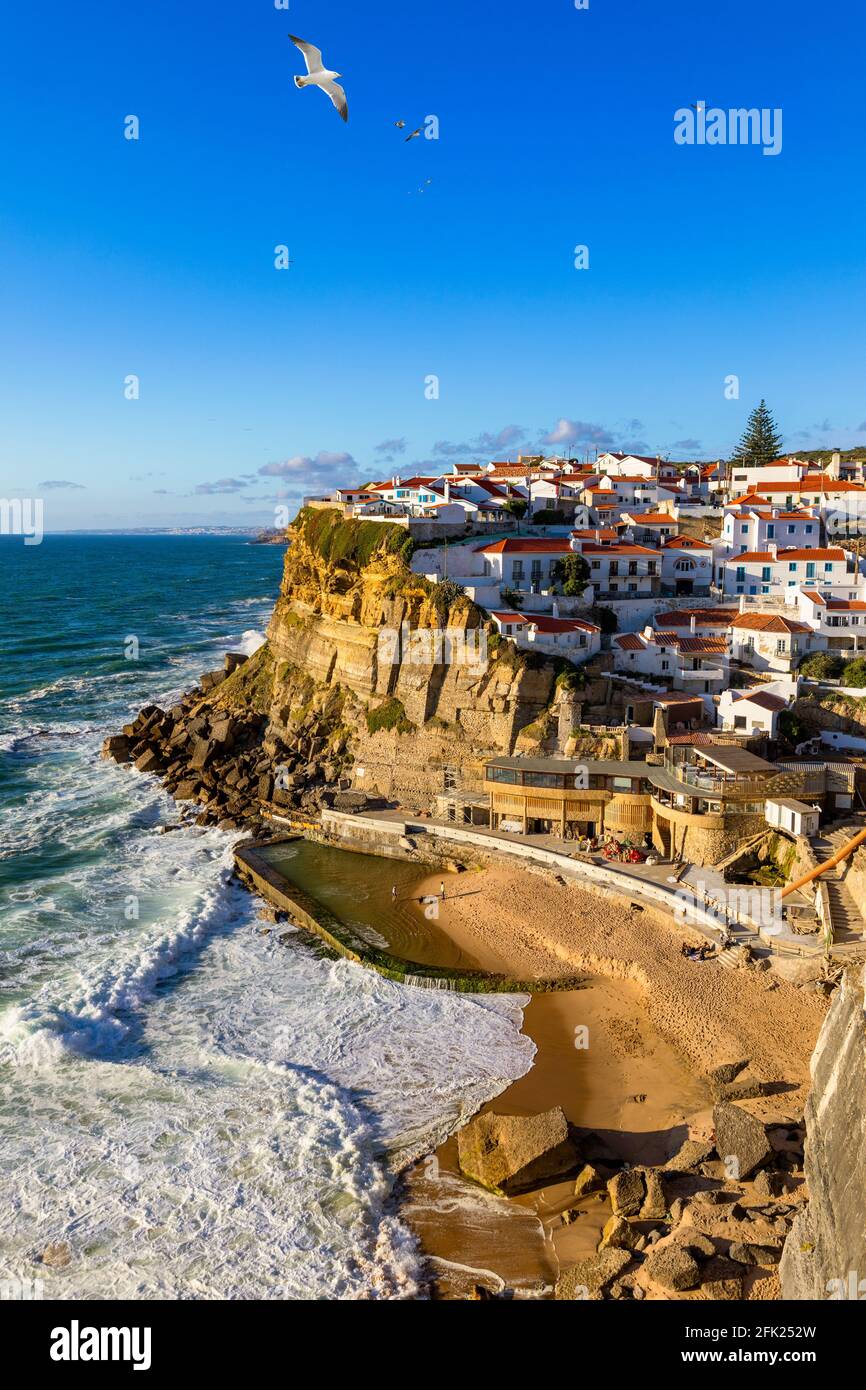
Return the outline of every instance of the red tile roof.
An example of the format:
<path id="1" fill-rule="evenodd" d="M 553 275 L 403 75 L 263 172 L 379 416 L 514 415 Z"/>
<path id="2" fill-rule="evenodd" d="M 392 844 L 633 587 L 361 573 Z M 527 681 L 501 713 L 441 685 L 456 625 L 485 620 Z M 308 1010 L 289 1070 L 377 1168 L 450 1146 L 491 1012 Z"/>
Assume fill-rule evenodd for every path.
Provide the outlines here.
<path id="1" fill-rule="evenodd" d="M 805 596 L 812 601 L 825 607 L 830 611 L 866 611 L 866 601 L 860 600 L 844 600 L 836 598 L 825 598 L 816 592 L 803 590 Z"/>
<path id="2" fill-rule="evenodd" d="M 632 633 L 627 633 L 615 637 L 614 641 L 617 646 L 624 650 L 628 650 L 641 651 L 645 649 L 645 644 L 638 634 Z"/>
<path id="3" fill-rule="evenodd" d="M 583 555 L 608 555 L 612 556 L 637 555 L 647 555 L 655 557 L 659 554 L 654 549 L 636 544 L 622 543 L 611 545 L 604 545 L 589 543 L 583 543 L 581 547 Z"/>
<path id="4" fill-rule="evenodd" d="M 534 538 L 512 537 L 475 548 L 476 553 L 489 554 L 497 554 L 521 552 L 559 554 L 572 552 L 568 538 Z"/>
<path id="5" fill-rule="evenodd" d="M 693 615 L 698 626 L 716 626 L 725 627 L 730 625 L 732 619 L 737 615 L 738 611 L 737 607 L 725 608 L 707 608 L 682 609 L 656 614 L 654 620 L 660 629 L 688 626 Z"/>
<path id="6" fill-rule="evenodd" d="M 539 632 L 551 632 L 584 631 L 590 633 L 600 632 L 600 628 L 596 625 L 579 619 L 557 618 L 536 614 L 528 614 L 527 619 L 528 623 L 535 625 Z"/>
<path id="7" fill-rule="evenodd" d="M 733 565 L 749 562 L 773 563 L 778 560 L 786 562 L 823 560 L 841 562 L 845 560 L 845 552 L 840 548 L 831 548 L 781 549 L 774 556 L 770 551 L 756 552 L 747 552 L 729 557 L 725 562 L 726 565 Z"/>
<path id="8" fill-rule="evenodd" d="M 758 706 L 772 712 L 778 712 L 787 707 L 788 703 L 785 699 L 766 691 L 745 691 L 736 693 L 737 703 L 745 701 Z"/>
<path id="9" fill-rule="evenodd" d="M 813 631 L 809 625 L 788 619 L 778 614 L 756 613 L 743 613 L 737 615 L 731 623 L 731 627 L 750 630 L 789 634 L 794 633 L 807 633 Z"/>

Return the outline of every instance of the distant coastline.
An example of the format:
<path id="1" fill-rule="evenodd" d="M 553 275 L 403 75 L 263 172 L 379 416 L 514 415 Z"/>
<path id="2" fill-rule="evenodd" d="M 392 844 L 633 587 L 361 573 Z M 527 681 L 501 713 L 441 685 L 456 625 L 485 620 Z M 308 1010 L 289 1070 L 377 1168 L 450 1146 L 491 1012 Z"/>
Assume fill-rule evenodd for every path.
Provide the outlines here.
<path id="1" fill-rule="evenodd" d="M 284 530 L 273 530 L 256 526 L 232 527 L 206 526 L 190 526 L 186 527 L 92 528 L 73 528 L 54 531 L 46 530 L 44 535 L 51 536 L 105 537 L 142 536 L 159 537 L 174 536 L 197 537 L 248 537 L 258 544 L 275 544 L 286 543 L 286 535 Z"/>

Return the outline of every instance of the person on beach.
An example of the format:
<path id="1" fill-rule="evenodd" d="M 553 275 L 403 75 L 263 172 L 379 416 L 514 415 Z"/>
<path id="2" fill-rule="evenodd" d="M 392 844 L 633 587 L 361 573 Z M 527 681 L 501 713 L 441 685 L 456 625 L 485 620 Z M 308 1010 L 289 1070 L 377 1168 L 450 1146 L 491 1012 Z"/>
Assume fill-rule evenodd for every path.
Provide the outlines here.
<path id="1" fill-rule="evenodd" d="M 446 897 L 445 886 L 444 881 L 440 881 L 440 895 L 443 901 L 444 901 Z"/>
<path id="2" fill-rule="evenodd" d="M 392 901 L 396 901 L 397 895 L 397 890 L 396 885 L 392 885 L 391 895 Z"/>

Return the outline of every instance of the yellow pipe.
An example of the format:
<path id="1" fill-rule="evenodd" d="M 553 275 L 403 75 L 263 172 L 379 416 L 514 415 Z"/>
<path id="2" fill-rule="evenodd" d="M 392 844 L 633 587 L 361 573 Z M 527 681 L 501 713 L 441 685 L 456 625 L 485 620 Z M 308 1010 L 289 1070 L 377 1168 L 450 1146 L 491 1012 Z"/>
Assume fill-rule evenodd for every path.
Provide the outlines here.
<path id="1" fill-rule="evenodd" d="M 866 841 L 866 828 L 857 834 L 848 842 L 830 859 L 824 863 L 817 866 L 795 882 L 788 885 L 781 891 L 781 899 L 785 897 L 831 869 L 847 858 L 858 846 Z"/>

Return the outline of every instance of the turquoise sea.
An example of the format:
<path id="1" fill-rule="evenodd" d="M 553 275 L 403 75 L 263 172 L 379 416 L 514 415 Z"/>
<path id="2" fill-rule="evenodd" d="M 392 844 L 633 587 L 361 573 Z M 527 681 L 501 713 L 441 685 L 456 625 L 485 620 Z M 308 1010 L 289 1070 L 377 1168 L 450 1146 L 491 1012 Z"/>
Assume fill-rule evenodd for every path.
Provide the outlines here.
<path id="1" fill-rule="evenodd" d="M 318 1298 L 413 1297 L 419 1288 L 420 1256 L 391 1199 L 395 1167 L 427 1149 L 529 1066 L 534 1045 L 521 1034 L 519 1000 L 455 995 L 394 984 L 347 962 L 326 962 L 301 941 L 283 948 L 259 930 L 256 902 L 230 880 L 232 836 L 205 827 L 159 833 L 177 820 L 175 806 L 153 779 L 99 759 L 100 743 L 145 702 L 168 703 L 231 651 L 260 644 L 279 584 L 284 551 L 231 537 L 47 536 L 39 547 L 0 538 L 0 1278 L 42 1278 L 50 1298 Z M 54 1270 L 38 1262 L 48 1244 L 68 1245 L 69 1264 Z"/>

